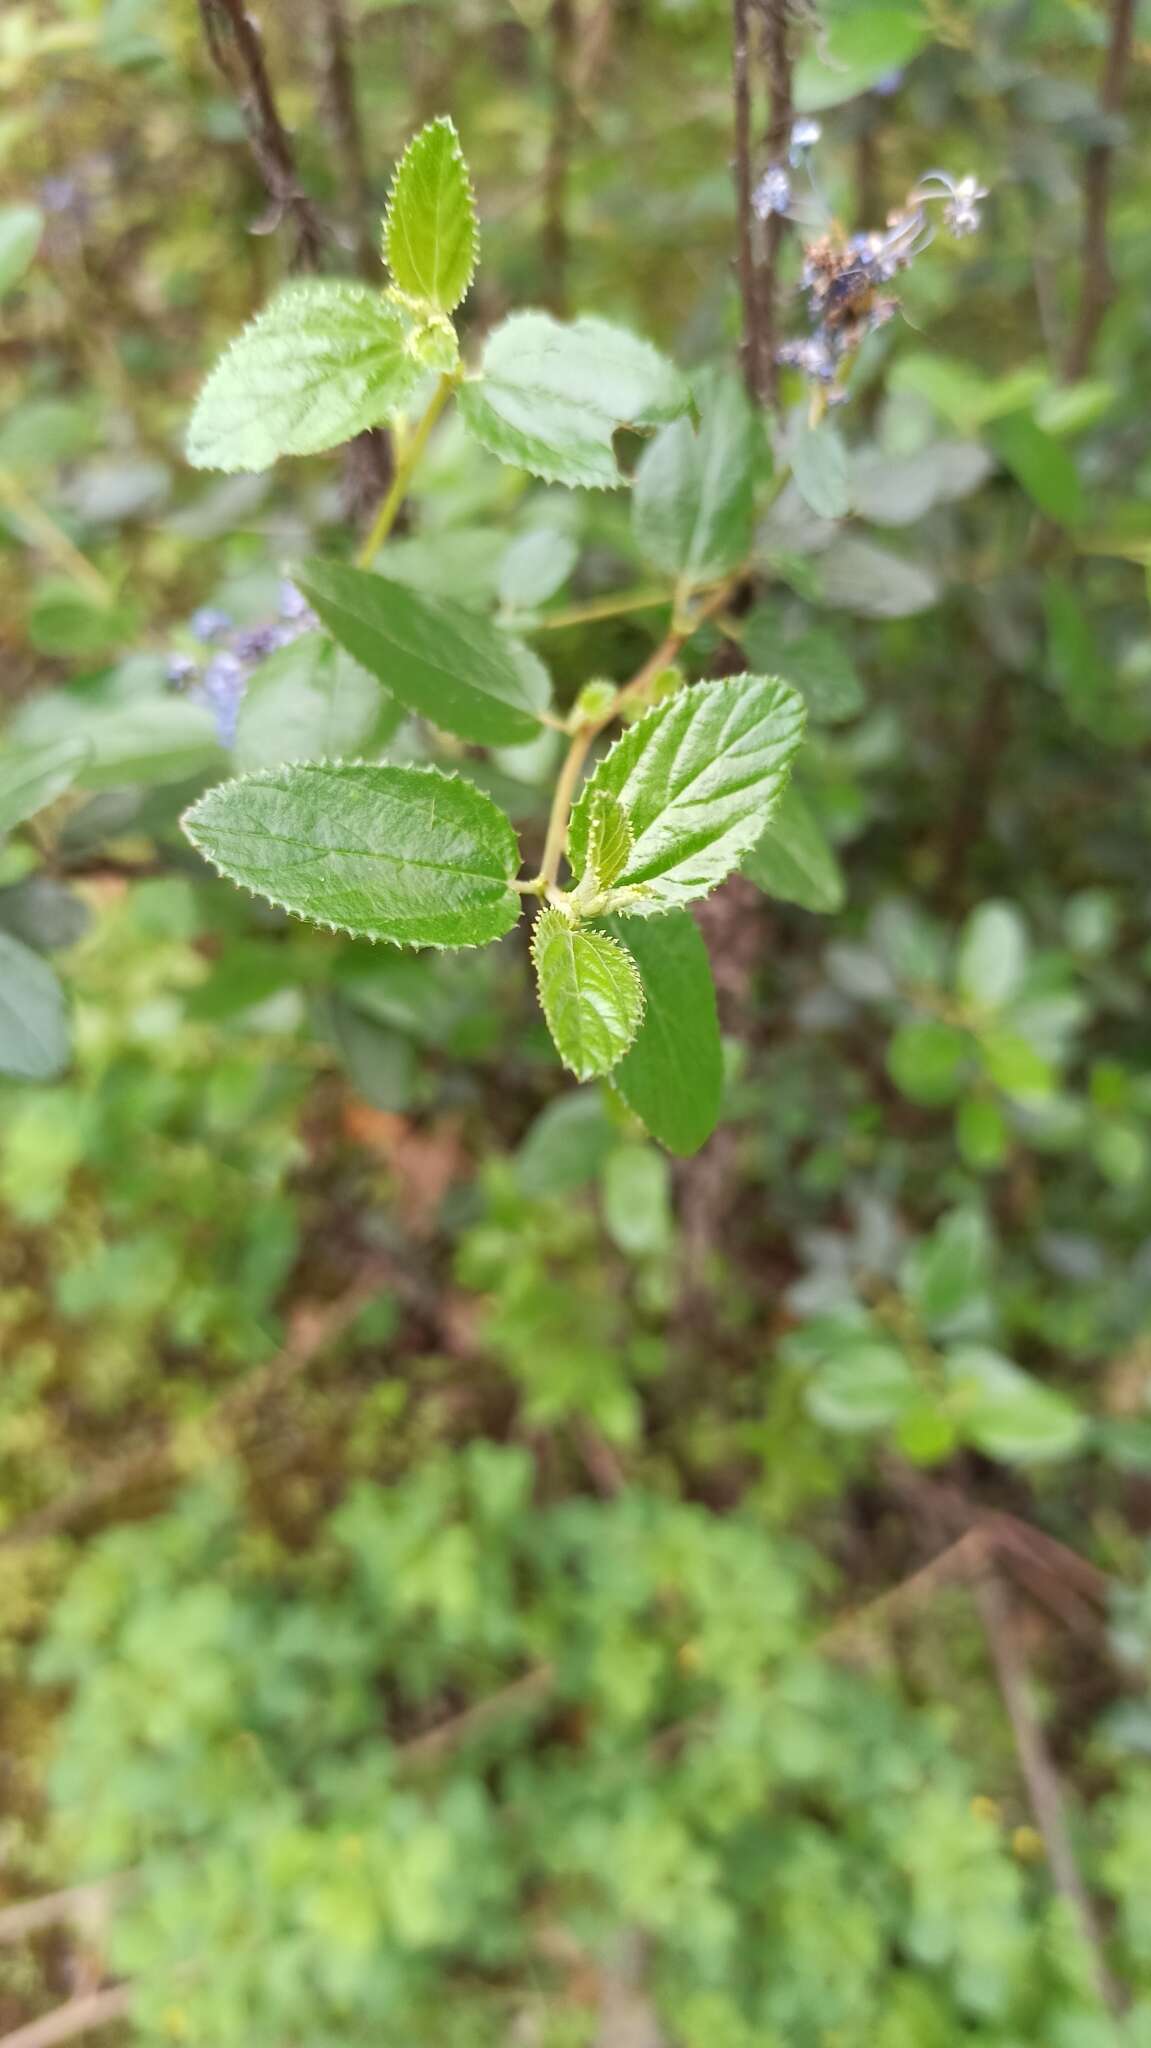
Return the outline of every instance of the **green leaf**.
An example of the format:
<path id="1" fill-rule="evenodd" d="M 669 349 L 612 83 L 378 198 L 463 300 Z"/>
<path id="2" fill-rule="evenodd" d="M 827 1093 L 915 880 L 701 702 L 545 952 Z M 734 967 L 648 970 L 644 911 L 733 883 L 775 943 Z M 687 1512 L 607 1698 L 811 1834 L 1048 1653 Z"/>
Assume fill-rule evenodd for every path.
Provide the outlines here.
<path id="1" fill-rule="evenodd" d="M 1017 910 L 1007 902 L 990 902 L 980 905 L 966 921 L 959 942 L 956 966 L 956 991 L 967 1002 L 985 1010 L 1001 1009 L 1017 993 L 1025 974 L 1029 949 L 1026 929 Z"/>
<path id="2" fill-rule="evenodd" d="M 966 1440 L 990 1456 L 1024 1464 L 1068 1456 L 1080 1446 L 1085 1430 L 1085 1420 L 1063 1396 L 1044 1386 L 1001 1355 L 985 1347 L 968 1345 L 950 1352 L 945 1363 L 950 1386 L 949 1407 Z"/>
<path id="3" fill-rule="evenodd" d="M 632 1047 L 613 1072 L 611 1082 L 654 1139 L 679 1156 L 694 1155 L 711 1135 L 719 1118 L 724 1082 L 724 1065 L 714 988 L 706 946 L 689 910 L 675 910 L 653 920 L 605 919 L 606 930 L 625 940 L 638 965 L 646 999 L 643 1020 Z"/>
<path id="4" fill-rule="evenodd" d="M 971 1040 L 965 1032 L 940 1019 L 923 1017 L 901 1026 L 890 1043 L 887 1060 L 888 1069 L 897 1086 L 914 1102 L 931 1107 L 954 1101 L 960 1090 L 972 1053 Z"/>
<path id="5" fill-rule="evenodd" d="M 527 1198 L 554 1197 L 573 1192 L 593 1180 L 610 1152 L 618 1143 L 619 1133 L 606 1112 L 601 1088 L 594 1087 L 567 1091 L 548 1104 L 532 1124 L 516 1156 L 515 1169 L 519 1189 Z"/>
<path id="6" fill-rule="evenodd" d="M 368 286 L 354 282 L 316 279 L 288 284 L 231 345 L 212 370 L 197 401 L 188 432 L 187 455 L 193 466 L 232 472 L 265 470 L 281 455 L 307 455 L 331 449 L 381 421 L 403 404 L 422 372 L 405 347 L 406 325 L 401 312 Z"/>
<path id="7" fill-rule="evenodd" d="M 855 514 L 877 524 L 896 527 L 915 524 L 938 504 L 954 502 L 976 490 L 985 480 L 994 464 L 986 450 L 977 442 L 939 441 L 906 456 L 894 456 L 878 450 L 863 451 L 851 465 L 851 495 Z"/>
<path id="8" fill-rule="evenodd" d="M 636 472 L 632 511 L 634 532 L 640 549 L 651 562 L 676 577 L 685 591 L 718 579 L 741 563 L 750 551 L 753 519 L 753 478 L 757 431 L 755 418 L 740 383 L 732 375 L 718 375 L 698 381 L 699 429 L 683 417 L 662 430 L 643 453 Z"/>
<path id="9" fill-rule="evenodd" d="M 558 910 L 548 907 L 538 914 L 533 931 L 532 948 L 541 1005 L 552 1037 L 563 1064 L 581 1080 L 608 1073 L 617 1064 L 636 1036 L 643 1015 L 644 995 L 638 968 L 626 947 L 604 933 L 571 925 Z"/>
<path id="10" fill-rule="evenodd" d="M 578 546 L 569 534 L 556 528 L 540 527 L 520 535 L 510 543 L 499 564 L 498 592 L 501 605 L 510 610 L 524 610 L 543 604 L 560 589 L 567 580 L 578 559 Z"/>
<path id="11" fill-rule="evenodd" d="M 0 209 L 0 296 L 20 281 L 34 260 L 43 230 L 44 220 L 39 208 L 28 205 L 11 205 Z"/>
<path id="12" fill-rule="evenodd" d="M 653 427 L 677 418 L 690 408 L 690 391 L 680 373 L 650 345 L 624 330 L 589 316 L 566 325 L 543 313 L 527 312 L 513 315 L 490 334 L 484 352 L 481 377 L 461 385 L 459 400 L 462 419 L 476 439 L 498 457 L 545 479 L 573 486 L 616 487 L 625 481 L 616 461 L 612 437 L 620 426 Z"/>
<path id="13" fill-rule="evenodd" d="M 262 662 L 252 675 L 240 705 L 233 756 L 236 767 L 245 771 L 299 760 L 347 758 L 386 744 L 403 716 L 401 708 L 385 696 L 376 678 L 322 633 L 306 633 Z"/>
<path id="14" fill-rule="evenodd" d="M 805 1399 L 808 1410 L 823 1426 L 848 1433 L 868 1431 L 894 1423 L 915 1400 L 918 1387 L 912 1370 L 900 1349 L 862 1333 L 847 1340 L 822 1362 L 807 1385 Z"/>
<path id="15" fill-rule="evenodd" d="M 852 0 L 826 0 L 820 10 L 818 34 L 810 38 L 797 66 L 794 83 L 795 107 L 802 112 L 818 111 L 857 97 L 892 72 L 903 69 L 930 35 L 930 16 L 918 0 L 867 0 L 867 5 L 852 4 Z"/>
<path id="16" fill-rule="evenodd" d="M 58 976 L 40 956 L 6 932 L 0 930 L 0 1073 L 37 1082 L 57 1078 L 67 1066 L 70 1051 L 66 999 Z"/>
<path id="17" fill-rule="evenodd" d="M 990 1275 L 990 1250 L 986 1227 L 979 1213 L 971 1209 L 957 1209 L 943 1218 L 929 1237 L 914 1246 L 907 1258 L 902 1282 L 924 1326 L 934 1335 L 947 1330 L 972 1306 L 983 1309 Z"/>
<path id="18" fill-rule="evenodd" d="M 977 1172 L 993 1171 L 1004 1162 L 1009 1148 L 1010 1136 L 1001 1110 L 996 1102 L 988 1096 L 969 1095 L 959 1104 L 956 1121 L 956 1134 L 960 1152 L 966 1164 Z"/>
<path id="19" fill-rule="evenodd" d="M 169 783 L 187 780 L 214 768 L 219 773 L 224 758 L 211 714 L 205 707 L 178 697 L 141 696 L 78 713 L 76 726 L 90 744 L 90 756 L 79 768 L 79 780 L 86 789 L 103 789 L 133 783 Z"/>
<path id="20" fill-rule="evenodd" d="M 453 120 L 442 116 L 427 124 L 410 140 L 393 178 L 385 223 L 383 252 L 397 286 L 405 293 L 429 303 L 440 312 L 449 315 L 465 296 L 473 279 L 480 249 L 473 190 Z"/>
<path id="21" fill-rule="evenodd" d="M 825 421 L 816 426 L 803 426 L 796 437 L 792 454 L 792 474 L 805 503 L 819 518 L 835 520 L 845 517 L 851 506 L 847 450 L 836 428 Z"/>
<path id="22" fill-rule="evenodd" d="M 792 637 L 785 632 L 778 605 L 764 603 L 755 607 L 741 623 L 741 639 L 747 659 L 756 673 L 785 673 L 787 680 L 803 694 L 812 721 L 832 724 L 855 716 L 867 702 L 851 652 L 834 628 L 824 625 L 814 626 Z"/>
<path id="23" fill-rule="evenodd" d="M 1017 412 L 995 422 L 986 433 L 990 445 L 1040 511 L 1054 522 L 1069 527 L 1079 523 L 1083 515 L 1082 491 L 1073 459 L 1064 445 L 1042 430 L 1026 412 Z"/>
<path id="24" fill-rule="evenodd" d="M 311 763 L 264 771 L 211 789 L 184 817 L 189 839 L 224 876 L 298 916 L 358 936 L 420 946 L 475 946 L 494 940 L 512 928 L 519 916 L 520 900 L 509 886 L 519 858 L 512 826 L 491 800 L 472 784 L 430 768 L 352 763 Z"/>
<path id="25" fill-rule="evenodd" d="M 65 738 L 19 749 L 0 757 L 0 836 L 39 812 L 72 786 L 90 751 L 87 740 Z"/>
<path id="26" fill-rule="evenodd" d="M 766 893 L 814 912 L 833 913 L 841 909 L 845 895 L 844 879 L 836 856 L 817 817 L 794 781 L 785 788 L 762 838 L 743 864 L 743 873 Z"/>
<path id="27" fill-rule="evenodd" d="M 637 916 L 666 911 L 709 893 L 738 865 L 760 836 L 783 790 L 803 733 L 805 710 L 797 693 L 777 679 L 746 675 L 686 689 L 649 711 L 617 741 L 586 784 L 570 821 L 569 858 L 576 877 L 584 873 L 593 800 L 603 790 L 620 798 L 636 840 L 620 885 L 647 884 L 645 897 L 633 907 Z"/>
<path id="28" fill-rule="evenodd" d="M 834 541 L 815 563 L 814 571 L 817 600 L 830 608 L 851 610 L 861 616 L 880 619 L 909 617 L 930 608 L 938 602 L 941 586 L 931 570 L 857 535 L 847 534 Z"/>
<path id="29" fill-rule="evenodd" d="M 443 729 L 482 745 L 508 745 L 534 738 L 551 693 L 547 672 L 532 652 L 482 616 L 450 600 L 425 595 L 407 585 L 343 564 L 318 560 L 308 563 L 293 579 L 335 639 L 401 703 Z"/>
<path id="30" fill-rule="evenodd" d="M 624 872 L 633 851 L 634 838 L 626 812 L 617 798 L 608 791 L 602 789 L 594 795 L 590 802 L 587 850 L 585 872 L 597 890 L 609 890 Z"/>
<path id="31" fill-rule="evenodd" d="M 616 1145 L 605 1161 L 602 1178 L 602 1200 L 604 1220 L 608 1233 L 620 1251 L 634 1258 L 656 1257 L 670 1250 L 674 1229 L 671 1204 L 670 1175 L 667 1160 L 648 1144 L 631 1142 Z"/>

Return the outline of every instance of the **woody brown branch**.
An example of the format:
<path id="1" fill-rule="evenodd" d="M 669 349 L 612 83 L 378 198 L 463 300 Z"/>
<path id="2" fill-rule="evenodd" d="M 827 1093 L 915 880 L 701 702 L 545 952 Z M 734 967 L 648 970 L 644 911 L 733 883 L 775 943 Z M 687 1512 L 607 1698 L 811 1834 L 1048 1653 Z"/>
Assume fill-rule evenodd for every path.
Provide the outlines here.
<path id="1" fill-rule="evenodd" d="M 253 156 L 272 205 L 293 221 L 296 237 L 295 263 L 298 268 L 313 270 L 319 268 L 325 237 L 319 214 L 300 182 L 293 145 L 282 120 L 269 77 L 259 28 L 240 0 L 198 0 L 208 50 L 220 74 L 238 101 Z"/>

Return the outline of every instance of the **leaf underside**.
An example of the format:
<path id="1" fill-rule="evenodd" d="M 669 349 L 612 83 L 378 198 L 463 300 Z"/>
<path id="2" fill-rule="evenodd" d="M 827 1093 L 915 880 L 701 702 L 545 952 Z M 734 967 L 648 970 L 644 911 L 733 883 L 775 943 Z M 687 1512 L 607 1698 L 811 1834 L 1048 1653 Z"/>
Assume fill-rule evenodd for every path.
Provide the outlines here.
<path id="1" fill-rule="evenodd" d="M 212 789 L 185 815 L 184 828 L 191 841 L 223 875 L 293 914 L 351 935 L 417 946 L 475 946 L 503 936 L 517 921 L 521 902 L 509 885 L 520 857 L 511 824 L 490 799 L 472 784 L 434 769 L 383 764 L 320 762 L 271 769 Z"/>

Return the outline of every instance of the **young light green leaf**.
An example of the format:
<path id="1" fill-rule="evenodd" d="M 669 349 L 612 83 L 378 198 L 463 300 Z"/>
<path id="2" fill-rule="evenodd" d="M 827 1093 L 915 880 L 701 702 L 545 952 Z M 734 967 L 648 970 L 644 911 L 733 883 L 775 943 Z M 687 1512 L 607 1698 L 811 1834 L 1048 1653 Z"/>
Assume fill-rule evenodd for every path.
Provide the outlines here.
<path id="1" fill-rule="evenodd" d="M 535 738 L 551 693 L 547 673 L 535 655 L 484 617 L 450 600 L 425 595 L 408 586 L 344 564 L 316 560 L 307 564 L 294 579 L 334 638 L 402 704 L 443 729 L 482 745 L 509 745 Z"/>
<path id="2" fill-rule="evenodd" d="M 949 1406 L 967 1441 L 989 1456 L 1026 1464 L 1069 1456 L 1083 1441 L 1084 1419 L 1063 1395 L 1039 1382 L 998 1353 L 983 1346 L 967 1345 L 949 1352 L 945 1367 L 950 1385 Z"/>
<path id="3" fill-rule="evenodd" d="M 794 782 L 787 785 L 758 844 L 743 864 L 743 873 L 765 893 L 814 912 L 830 914 L 841 909 L 845 894 L 844 878 L 838 860 L 818 818 Z"/>
<path id="4" fill-rule="evenodd" d="M 346 652 L 321 633 L 306 633 L 261 663 L 252 675 L 239 709 L 233 757 L 236 767 L 244 771 L 303 760 L 350 758 L 387 744 L 403 716 L 402 708 L 384 693 L 378 681 Z"/>
<path id="5" fill-rule="evenodd" d="M 39 745 L 20 748 L 0 757 L 0 836 L 46 807 L 71 786 L 89 754 L 89 744 L 82 738 L 62 738 Z"/>
<path id="6" fill-rule="evenodd" d="M 611 888 L 626 868 L 634 845 L 634 840 L 627 814 L 619 800 L 604 789 L 591 798 L 585 871 L 599 891 Z"/>
<path id="7" fill-rule="evenodd" d="M 487 796 L 470 783 L 429 768 L 358 763 L 310 763 L 263 771 L 209 790 L 184 817 L 184 829 L 194 845 L 227 878 L 302 918 L 357 936 L 419 946 L 475 946 L 501 937 L 517 920 L 521 902 L 509 885 L 519 859 L 512 825 Z"/>
<path id="8" fill-rule="evenodd" d="M 805 1393 L 806 1406 L 814 1418 L 826 1427 L 845 1432 L 865 1432 L 892 1424 L 906 1412 L 916 1396 L 915 1374 L 902 1352 L 893 1344 L 861 1337 L 855 1344 L 824 1360 L 808 1383 Z"/>
<path id="9" fill-rule="evenodd" d="M 699 429 L 683 417 L 664 428 L 644 451 L 636 472 L 633 500 L 633 525 L 638 546 L 651 562 L 675 576 L 686 590 L 717 579 L 738 566 L 750 550 L 753 518 L 753 475 L 757 436 L 756 421 L 740 383 L 731 375 L 715 375 L 698 381 Z"/>
<path id="10" fill-rule="evenodd" d="M 465 296 L 471 284 L 478 259 L 479 240 L 473 191 L 453 120 L 441 116 L 427 124 L 410 141 L 396 169 L 390 193 L 384 231 L 384 254 L 396 284 L 405 294 L 428 303 L 443 314 L 450 314 Z"/>
<path id="11" fill-rule="evenodd" d="M 498 457 L 543 478 L 573 486 L 616 487 L 624 483 L 611 440 L 619 426 L 646 427 L 662 425 L 689 410 L 690 391 L 677 369 L 646 342 L 597 318 L 585 317 L 566 325 L 539 311 L 513 315 L 491 333 L 484 352 L 481 376 L 461 386 L 459 400 L 462 419 L 476 439 Z"/>
<path id="12" fill-rule="evenodd" d="M 972 1063 L 973 1047 L 969 1034 L 941 1019 L 925 1017 L 912 1019 L 897 1030 L 888 1048 L 887 1063 L 892 1079 L 909 1099 L 924 1106 L 933 1107 L 954 1101 L 960 1090 L 967 1070 Z"/>
<path id="13" fill-rule="evenodd" d="M 559 528 L 539 527 L 517 536 L 508 546 L 499 565 L 498 590 L 501 605 L 510 610 L 524 610 L 543 604 L 566 582 L 578 559 L 579 551 L 576 540 Z"/>
<path id="14" fill-rule="evenodd" d="M 985 1319 L 987 1290 L 990 1282 L 990 1249 L 986 1227 L 978 1210 L 957 1209 L 944 1216 L 929 1236 L 919 1241 L 908 1254 L 901 1273 L 904 1289 L 930 1334 L 973 1334 L 973 1319 Z"/>
<path id="15" fill-rule="evenodd" d="M 601 1180 L 603 1219 L 609 1235 L 619 1250 L 636 1259 L 657 1257 L 670 1250 L 674 1234 L 669 1163 L 657 1150 L 640 1140 L 615 1145 L 605 1160 Z"/>
<path id="16" fill-rule="evenodd" d="M 236 339 L 214 367 L 199 396 L 189 428 L 186 453 L 193 466 L 232 472 L 265 470 L 281 455 L 306 455 L 330 449 L 383 420 L 405 401 L 421 373 L 419 363 L 406 351 L 404 315 L 369 286 L 349 281 L 315 279 L 288 284 Z"/>
<path id="17" fill-rule="evenodd" d="M 1058 524 L 1074 527 L 1083 515 L 1082 489 L 1074 460 L 1064 445 L 1043 430 L 1027 412 L 1016 412 L 995 422 L 987 432 L 991 447 L 1041 512 Z"/>
<path id="18" fill-rule="evenodd" d="M 604 933 L 570 924 L 558 910 L 547 907 L 537 916 L 531 940 L 541 1006 L 562 1063 L 581 1081 L 610 1072 L 636 1037 L 643 1013 L 644 997 L 639 971 L 627 948 Z"/>
<path id="19" fill-rule="evenodd" d="M 0 931 L 0 1073 L 40 1082 L 56 1078 L 67 1066 L 70 1050 L 66 999 L 59 979 L 52 968 L 38 954 L 5 931 Z"/>
<path id="20" fill-rule="evenodd" d="M 804 425 L 796 436 L 792 456 L 792 472 L 797 486 L 806 504 L 820 518 L 832 520 L 843 518 L 851 508 L 847 450 L 836 428 L 826 421 L 814 426 Z"/>
<path id="21" fill-rule="evenodd" d="M 956 990 L 966 1001 L 986 1010 L 1000 1009 L 1019 989 L 1027 965 L 1028 945 L 1026 929 L 1017 909 L 1008 903 L 994 901 L 981 904 L 966 921 L 960 939 L 956 967 Z"/>
<path id="22" fill-rule="evenodd" d="M 44 217 L 38 208 L 28 205 L 12 205 L 0 209 L 0 295 L 20 281 L 34 260 L 44 227 Z"/>
<path id="23" fill-rule="evenodd" d="M 679 1156 L 691 1156 L 708 1140 L 718 1120 L 724 1081 L 723 1059 L 714 988 L 706 946 L 689 910 L 675 910 L 651 920 L 612 918 L 604 921 L 607 930 L 625 941 L 635 958 L 645 992 L 644 1018 L 634 1043 L 613 1073 L 612 1083 L 654 1139 Z"/>
<path id="24" fill-rule="evenodd" d="M 593 801 L 604 790 L 618 797 L 628 816 L 636 842 L 619 884 L 648 885 L 633 914 L 648 915 L 675 908 L 712 891 L 756 844 L 780 797 L 803 734 L 805 710 L 798 694 L 780 680 L 747 675 L 688 688 L 650 711 L 620 738 L 591 775 L 571 818 L 568 859 L 577 878 L 584 873 Z"/>

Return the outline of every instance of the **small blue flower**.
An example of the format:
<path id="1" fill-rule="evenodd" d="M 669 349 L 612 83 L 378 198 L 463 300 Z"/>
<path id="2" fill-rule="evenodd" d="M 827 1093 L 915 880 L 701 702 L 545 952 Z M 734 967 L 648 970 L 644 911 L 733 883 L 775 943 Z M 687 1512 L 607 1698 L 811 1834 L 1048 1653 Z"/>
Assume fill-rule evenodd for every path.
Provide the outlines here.
<path id="1" fill-rule="evenodd" d="M 210 644 L 220 639 L 232 628 L 233 620 L 229 615 L 217 607 L 203 606 L 194 613 L 190 622 L 190 630 L 195 638 L 205 644 Z"/>
<path id="2" fill-rule="evenodd" d="M 768 168 L 754 191 L 752 199 L 753 209 L 759 219 L 764 220 L 773 215 L 785 215 L 791 202 L 791 181 L 787 170 L 782 164 L 774 164 Z"/>

